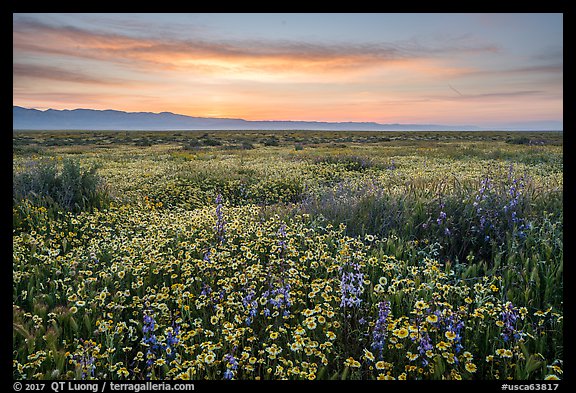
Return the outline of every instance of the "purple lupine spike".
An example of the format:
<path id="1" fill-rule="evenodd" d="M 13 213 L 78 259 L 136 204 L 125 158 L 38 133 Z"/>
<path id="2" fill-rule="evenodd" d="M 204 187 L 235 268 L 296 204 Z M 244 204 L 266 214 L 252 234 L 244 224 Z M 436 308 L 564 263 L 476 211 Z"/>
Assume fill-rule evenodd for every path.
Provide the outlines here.
<path id="1" fill-rule="evenodd" d="M 507 302 L 504 310 L 500 313 L 501 317 L 504 324 L 503 329 L 501 335 L 505 341 L 512 341 L 517 340 L 521 337 L 521 333 L 516 328 L 516 322 L 519 316 L 518 312 L 511 302 Z"/>
<path id="2" fill-rule="evenodd" d="M 375 324 L 372 336 L 372 341 L 371 348 L 378 353 L 378 358 L 381 359 L 383 358 L 383 351 L 385 346 L 385 342 L 387 335 L 387 319 L 390 313 L 390 301 L 385 301 L 379 302 L 378 307 L 378 318 Z"/>

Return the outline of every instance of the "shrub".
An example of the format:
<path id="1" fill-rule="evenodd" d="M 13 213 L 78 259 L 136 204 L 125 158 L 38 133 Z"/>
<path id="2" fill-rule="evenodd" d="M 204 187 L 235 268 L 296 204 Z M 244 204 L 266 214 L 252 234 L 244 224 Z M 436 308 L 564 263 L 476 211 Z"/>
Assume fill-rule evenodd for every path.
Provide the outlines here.
<path id="1" fill-rule="evenodd" d="M 265 140 L 264 140 L 263 144 L 265 145 L 263 146 L 279 146 L 279 142 L 278 139 L 274 138 L 269 138 Z"/>
<path id="2" fill-rule="evenodd" d="M 199 149 L 202 145 L 202 143 L 200 140 L 193 138 L 192 138 L 188 140 L 186 144 L 183 145 L 183 149 L 186 150 L 195 150 Z"/>
<path id="3" fill-rule="evenodd" d="M 222 144 L 223 143 L 219 140 L 208 137 L 202 140 L 202 141 L 205 146 L 221 146 Z"/>
<path id="4" fill-rule="evenodd" d="M 511 144 L 517 144 L 526 145 L 530 143 L 530 139 L 527 137 L 516 137 L 506 140 L 506 143 Z"/>
<path id="5" fill-rule="evenodd" d="M 368 157 L 355 156 L 345 155 L 329 155 L 325 156 L 316 158 L 315 162 L 318 163 L 337 164 L 342 166 L 346 169 L 350 171 L 362 171 L 370 168 L 375 165 L 372 159 Z"/>
<path id="6" fill-rule="evenodd" d="M 26 214 L 30 209 L 22 209 L 18 207 L 30 205 L 46 208 L 49 214 L 54 215 L 59 211 L 79 212 L 96 208 L 101 209 L 107 207 L 111 199 L 107 188 L 102 179 L 97 173 L 98 167 L 94 166 L 84 170 L 77 160 L 68 159 L 63 162 L 62 169 L 58 168 L 55 161 L 29 162 L 26 169 L 13 175 L 13 190 L 14 212 L 13 220 L 16 228 L 26 221 L 19 213 Z"/>

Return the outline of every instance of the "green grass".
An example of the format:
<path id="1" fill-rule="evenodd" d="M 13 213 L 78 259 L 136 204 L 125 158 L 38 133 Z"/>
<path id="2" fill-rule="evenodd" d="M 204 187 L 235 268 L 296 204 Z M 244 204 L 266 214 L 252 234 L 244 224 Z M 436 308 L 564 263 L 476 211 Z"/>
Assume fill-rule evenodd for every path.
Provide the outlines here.
<path id="1" fill-rule="evenodd" d="M 562 133 L 465 132 L 425 132 L 403 133 L 273 131 L 169 132 L 46 132 L 14 132 L 13 333 L 13 376 L 17 379 L 186 379 L 222 379 L 232 353 L 239 365 L 233 373 L 236 379 L 460 379 L 507 379 L 538 380 L 552 375 L 563 378 L 563 166 Z M 383 353 L 373 349 L 383 305 L 389 304 Z M 145 315 L 154 316 L 155 330 L 147 331 Z M 503 322 L 507 311 L 516 317 L 511 329 Z M 342 307 L 343 298 L 358 299 L 358 306 Z M 420 353 L 427 338 L 433 344 L 429 354 Z M 149 346 L 151 334 L 163 345 Z"/>

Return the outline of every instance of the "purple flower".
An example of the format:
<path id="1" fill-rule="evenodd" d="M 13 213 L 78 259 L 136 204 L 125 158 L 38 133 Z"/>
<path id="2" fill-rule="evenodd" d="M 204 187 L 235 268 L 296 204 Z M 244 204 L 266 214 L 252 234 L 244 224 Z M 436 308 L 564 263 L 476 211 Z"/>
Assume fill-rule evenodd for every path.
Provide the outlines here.
<path id="1" fill-rule="evenodd" d="M 169 348 L 173 349 L 173 347 L 179 343 L 178 335 L 180 331 L 180 326 L 176 324 L 173 324 L 173 329 L 167 333 L 166 344 Z"/>
<path id="2" fill-rule="evenodd" d="M 82 371 L 81 378 L 84 379 L 90 374 L 90 376 L 94 377 L 95 367 L 96 369 L 95 362 L 95 358 L 91 354 L 92 348 L 93 350 L 93 345 L 89 342 L 85 342 L 81 338 L 82 345 L 83 343 L 82 355 L 73 355 L 76 362 L 80 364 Z"/>
<path id="3" fill-rule="evenodd" d="M 348 307 L 359 307 L 362 301 L 361 296 L 364 291 L 364 276 L 360 269 L 360 266 L 357 262 L 349 261 L 339 268 L 341 275 L 340 285 L 341 293 L 341 307 L 345 308 Z"/>
<path id="4" fill-rule="evenodd" d="M 252 322 L 254 317 L 256 316 L 258 307 L 258 302 L 254 297 L 255 294 L 253 290 L 249 290 L 249 292 L 242 299 L 242 303 L 245 309 L 248 309 L 248 317 L 246 317 L 245 322 L 249 327 Z"/>
<path id="5" fill-rule="evenodd" d="M 153 317 L 147 313 L 145 313 L 143 319 L 144 324 L 142 329 L 144 336 L 142 341 L 148 348 L 146 354 L 146 366 L 148 370 L 147 376 L 148 380 L 151 376 L 151 369 L 153 365 L 155 357 L 159 354 L 160 348 L 155 333 L 154 335 L 155 325 L 155 321 Z"/>
<path id="6" fill-rule="evenodd" d="M 211 253 L 209 249 L 204 255 L 203 259 L 205 262 L 209 262 L 211 261 L 210 259 Z"/>
<path id="7" fill-rule="evenodd" d="M 286 231 L 286 224 L 282 224 L 278 231 L 279 240 L 278 243 L 279 248 L 280 246 L 281 258 L 287 247 L 286 242 L 285 240 L 287 236 Z"/>
<path id="8" fill-rule="evenodd" d="M 225 360 L 228 362 L 229 366 L 232 370 L 236 370 L 238 366 L 238 363 L 235 357 L 231 354 L 227 354 L 226 356 L 225 354 Z"/>
<path id="9" fill-rule="evenodd" d="M 212 291 L 211 287 L 207 284 L 203 284 L 202 286 L 201 295 L 205 295 L 205 296 L 209 295 Z"/>
<path id="10" fill-rule="evenodd" d="M 291 300 L 291 296 L 290 291 L 291 287 L 289 283 L 283 286 L 278 288 L 273 288 L 264 292 L 263 295 L 267 300 L 266 304 L 269 304 L 275 309 L 283 312 L 283 316 L 287 316 L 290 314 L 289 310 L 292 305 Z M 264 310 L 264 315 L 269 316 L 271 312 L 269 308 L 266 307 Z"/>
<path id="11" fill-rule="evenodd" d="M 387 336 L 387 319 L 390 313 L 390 302 L 386 300 L 378 303 L 378 318 L 376 321 L 372 335 L 372 342 L 371 347 L 373 350 L 378 352 L 378 358 L 381 359 L 383 358 L 383 350 L 385 345 L 385 341 Z"/>
<path id="12" fill-rule="evenodd" d="M 430 350 L 433 350 L 433 346 L 431 342 L 431 340 L 427 332 L 424 332 L 424 333 L 420 335 L 420 339 L 418 347 L 419 352 L 422 359 L 422 364 L 424 367 L 428 365 L 428 360 L 424 357 L 426 356 L 426 352 Z"/>
<path id="13" fill-rule="evenodd" d="M 455 352 L 458 353 L 464 348 L 461 343 L 462 339 L 461 332 L 464 327 L 464 322 L 458 318 L 458 316 L 454 314 L 451 314 L 445 317 L 444 317 L 443 321 L 445 332 L 449 332 L 453 334 L 454 338 L 453 340 Z M 457 364 L 458 360 L 455 355 L 454 359 Z"/>
<path id="14" fill-rule="evenodd" d="M 235 375 L 235 370 L 237 370 L 238 366 L 238 362 L 236 358 L 231 354 L 227 354 L 223 357 L 227 363 L 227 368 L 225 372 L 224 373 L 223 377 L 225 380 L 229 380 L 233 378 Z"/>
<path id="15" fill-rule="evenodd" d="M 341 300 L 341 307 L 357 307 L 361 304 L 362 300 L 360 296 L 363 292 L 363 285 L 362 281 L 356 279 L 357 276 L 352 273 L 348 272 L 344 272 L 341 277 L 341 282 L 340 284 L 342 297 Z"/>
<path id="16" fill-rule="evenodd" d="M 507 302 L 504 309 L 501 313 L 502 322 L 504 323 L 503 330 L 501 334 L 505 342 L 513 340 L 518 340 L 521 336 L 521 332 L 517 331 L 516 327 L 516 323 L 519 315 L 517 310 L 511 302 Z"/>

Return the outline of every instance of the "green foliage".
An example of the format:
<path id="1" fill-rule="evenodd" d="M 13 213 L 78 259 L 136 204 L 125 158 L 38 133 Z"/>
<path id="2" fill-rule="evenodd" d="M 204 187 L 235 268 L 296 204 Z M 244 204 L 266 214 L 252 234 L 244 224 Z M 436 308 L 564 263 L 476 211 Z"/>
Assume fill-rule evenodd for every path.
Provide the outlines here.
<path id="1" fill-rule="evenodd" d="M 13 207 L 13 378 L 18 379 L 222 379 L 228 369 L 236 379 L 501 379 L 537 380 L 552 376 L 563 378 L 563 159 L 561 134 L 467 133 L 227 132 L 15 133 Z M 508 139 L 522 136 L 551 142 L 540 145 L 505 143 Z M 375 333 L 386 336 L 382 354 L 374 348 Z M 383 304 L 390 304 L 386 323 L 378 324 Z M 360 301 L 354 306 L 343 306 L 342 300 L 351 295 Z M 422 352 L 422 340 L 430 340 L 430 352 Z M 112 200 L 105 183 L 114 187 L 116 198 Z M 154 318 L 152 331 L 144 314 Z M 158 345 L 151 345 L 150 336 L 155 335 Z M 148 140 L 151 146 L 134 146 Z M 238 367 L 228 357 L 232 353 Z"/>
<path id="2" fill-rule="evenodd" d="M 515 144 L 526 145 L 530 143 L 530 139 L 527 137 L 516 137 L 507 140 L 506 143 Z"/>
<path id="3" fill-rule="evenodd" d="M 97 173 L 98 166 L 93 166 L 87 169 L 81 168 L 79 160 L 65 159 L 60 169 L 54 160 L 32 161 L 26 162 L 24 170 L 13 174 L 13 221 L 15 229 L 22 229 L 37 220 L 44 220 L 40 217 L 35 217 L 36 213 L 46 213 L 53 218 L 60 211 L 78 212 L 95 209 L 103 209 L 108 205 L 111 197 L 102 179 Z"/>

